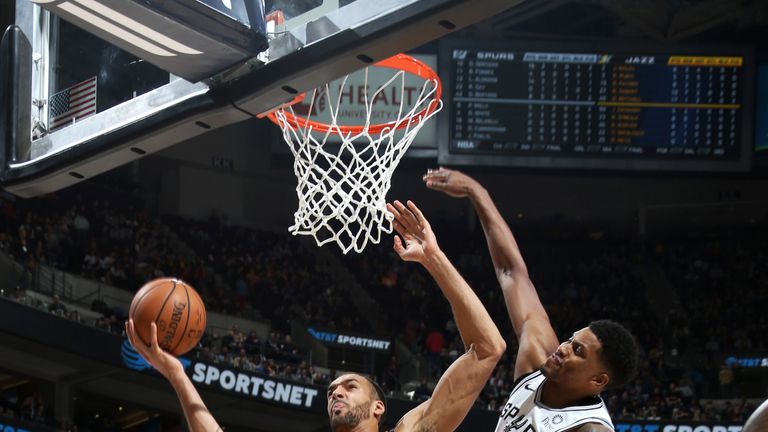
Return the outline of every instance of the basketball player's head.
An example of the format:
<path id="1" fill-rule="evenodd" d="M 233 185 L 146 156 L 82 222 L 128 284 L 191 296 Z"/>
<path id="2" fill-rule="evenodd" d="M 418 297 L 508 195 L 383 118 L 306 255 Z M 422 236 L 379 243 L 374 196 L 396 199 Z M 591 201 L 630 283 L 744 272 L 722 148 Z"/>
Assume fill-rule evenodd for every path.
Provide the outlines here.
<path id="1" fill-rule="evenodd" d="M 635 376 L 638 360 L 638 348 L 634 338 L 628 330 L 616 322 L 607 320 L 599 320 L 591 323 L 586 327 L 574 333 L 571 339 L 561 344 L 556 351 L 549 356 L 541 369 L 548 380 L 573 388 L 575 394 L 586 395 L 596 395 L 604 390 L 621 387 Z"/>
<path id="2" fill-rule="evenodd" d="M 383 421 L 386 401 L 384 392 L 376 383 L 364 376 L 357 374 L 345 374 L 337 378 L 328 386 L 327 397 L 327 405 L 330 421 L 331 431 L 336 432 L 350 431 L 359 425 L 371 424 L 370 429 L 378 431 L 379 423 Z"/>

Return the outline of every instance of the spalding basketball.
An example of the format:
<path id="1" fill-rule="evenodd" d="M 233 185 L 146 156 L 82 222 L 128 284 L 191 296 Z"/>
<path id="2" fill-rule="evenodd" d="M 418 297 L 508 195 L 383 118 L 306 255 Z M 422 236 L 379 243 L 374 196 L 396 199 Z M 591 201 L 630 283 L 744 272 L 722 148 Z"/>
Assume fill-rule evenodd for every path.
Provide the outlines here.
<path id="1" fill-rule="evenodd" d="M 175 356 L 183 355 L 191 350 L 197 345 L 203 334 L 206 326 L 206 313 L 204 303 L 198 294 L 192 287 L 180 280 L 172 278 L 159 278 L 146 283 L 135 295 L 131 303 L 129 311 L 129 318 L 133 319 L 135 331 L 140 339 L 149 346 L 151 339 L 151 323 L 155 322 L 157 326 L 158 345 L 164 350 Z"/>

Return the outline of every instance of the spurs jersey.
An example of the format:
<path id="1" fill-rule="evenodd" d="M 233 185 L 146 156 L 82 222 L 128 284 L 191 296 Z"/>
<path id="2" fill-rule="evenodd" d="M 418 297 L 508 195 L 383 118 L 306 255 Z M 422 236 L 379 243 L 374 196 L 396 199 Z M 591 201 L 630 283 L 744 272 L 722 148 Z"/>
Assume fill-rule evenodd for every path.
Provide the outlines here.
<path id="1" fill-rule="evenodd" d="M 587 423 L 598 423 L 608 427 L 613 431 L 614 428 L 607 410 L 602 400 L 599 396 L 595 398 L 594 403 L 590 405 L 580 405 L 559 409 L 548 407 L 541 402 L 541 394 L 545 377 L 541 371 L 537 371 L 520 377 L 514 387 L 506 404 L 502 410 L 496 427 L 495 432 L 562 432 Z"/>

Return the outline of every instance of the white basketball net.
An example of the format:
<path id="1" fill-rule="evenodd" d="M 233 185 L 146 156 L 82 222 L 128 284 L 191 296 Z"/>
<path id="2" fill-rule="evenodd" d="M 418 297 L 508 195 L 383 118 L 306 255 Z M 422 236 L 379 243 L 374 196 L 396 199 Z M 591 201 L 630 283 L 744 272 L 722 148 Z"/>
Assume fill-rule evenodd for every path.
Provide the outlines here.
<path id="1" fill-rule="evenodd" d="M 319 133 L 304 122 L 290 123 L 286 116 L 286 110 L 295 115 L 292 107 L 280 109 L 275 112 L 279 124 L 294 156 L 294 171 L 299 183 L 296 189 L 299 203 L 290 232 L 295 235 L 312 235 L 319 246 L 334 241 L 345 254 L 350 250 L 360 253 L 370 241 L 376 245 L 381 241 L 381 232 L 392 233 L 392 216 L 386 209 L 386 194 L 390 188 L 392 175 L 402 157 L 423 125 L 442 108 L 442 101 L 437 101 L 437 108 L 422 118 L 416 116 L 434 100 L 438 85 L 434 80 L 425 80 L 413 107 L 404 107 L 405 71 L 397 71 L 392 77 L 369 95 L 365 94 L 365 120 L 361 133 L 344 133 L 337 123 L 342 96 L 348 76 L 341 80 L 336 97 L 332 100 L 331 83 L 313 91 L 307 120 L 311 120 L 314 105 L 324 99 L 331 116 L 329 132 Z M 401 95 L 398 114 L 392 126 L 374 134 L 369 133 L 374 102 L 380 98 L 380 93 L 396 91 L 398 87 Z M 326 143 L 331 135 L 339 136 L 342 143 Z M 368 68 L 364 71 L 366 89 L 368 84 Z"/>

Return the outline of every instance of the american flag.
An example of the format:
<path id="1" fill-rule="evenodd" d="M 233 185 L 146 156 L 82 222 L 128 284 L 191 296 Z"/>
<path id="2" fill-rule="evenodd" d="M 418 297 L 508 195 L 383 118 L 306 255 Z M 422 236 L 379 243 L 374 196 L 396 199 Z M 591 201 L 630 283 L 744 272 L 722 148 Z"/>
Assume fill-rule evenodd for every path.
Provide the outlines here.
<path id="1" fill-rule="evenodd" d="M 48 130 L 52 132 L 58 129 L 88 116 L 93 115 L 96 111 L 97 89 L 97 78 L 94 76 L 84 81 L 74 85 L 51 96 L 49 102 L 49 126 Z"/>

